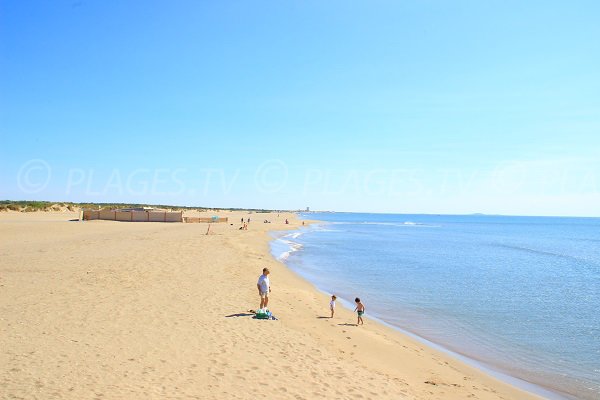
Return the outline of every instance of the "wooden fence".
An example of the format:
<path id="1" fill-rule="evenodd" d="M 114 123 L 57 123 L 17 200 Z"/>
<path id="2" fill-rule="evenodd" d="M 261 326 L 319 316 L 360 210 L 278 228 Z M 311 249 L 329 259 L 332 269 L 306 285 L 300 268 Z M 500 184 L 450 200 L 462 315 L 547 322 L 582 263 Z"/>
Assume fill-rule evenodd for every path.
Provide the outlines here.
<path id="1" fill-rule="evenodd" d="M 183 222 L 183 212 L 157 211 L 130 211 L 108 210 L 83 210 L 83 220 L 109 220 L 127 222 Z"/>

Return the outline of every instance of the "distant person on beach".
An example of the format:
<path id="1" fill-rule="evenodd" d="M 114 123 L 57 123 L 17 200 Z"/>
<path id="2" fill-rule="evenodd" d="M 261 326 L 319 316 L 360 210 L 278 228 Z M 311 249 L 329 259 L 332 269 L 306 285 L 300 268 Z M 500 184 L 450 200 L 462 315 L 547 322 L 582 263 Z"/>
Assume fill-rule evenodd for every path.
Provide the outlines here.
<path id="1" fill-rule="evenodd" d="M 269 299 L 269 294 L 271 290 L 270 285 L 270 281 L 268 276 L 270 272 L 268 268 L 263 268 L 263 273 L 259 278 L 257 283 L 257 287 L 259 292 L 260 299 L 260 305 L 259 310 L 267 307 Z"/>
<path id="2" fill-rule="evenodd" d="M 360 298 L 356 297 L 358 298 L 355 298 L 356 307 L 354 311 L 356 311 L 358 316 L 357 323 L 356 325 L 358 326 L 360 324 L 364 324 L 362 317 L 365 311 L 365 307 L 361 302 Z"/>
<path id="3" fill-rule="evenodd" d="M 330 305 L 331 317 L 329 318 L 333 318 L 334 317 L 335 307 L 336 303 L 335 302 L 337 298 L 335 295 L 332 295 L 331 298 Z"/>
<path id="4" fill-rule="evenodd" d="M 244 223 L 244 219 L 242 216 L 241 221 L 242 225 Z"/>
<path id="5" fill-rule="evenodd" d="M 289 222 L 287 218 L 285 221 L 285 224 L 289 224 Z"/>

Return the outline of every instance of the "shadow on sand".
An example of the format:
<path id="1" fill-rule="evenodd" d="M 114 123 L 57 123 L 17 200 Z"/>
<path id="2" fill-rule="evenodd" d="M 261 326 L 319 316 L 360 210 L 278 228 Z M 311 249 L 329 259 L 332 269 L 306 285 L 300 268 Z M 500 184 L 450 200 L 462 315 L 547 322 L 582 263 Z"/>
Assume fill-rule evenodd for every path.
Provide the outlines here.
<path id="1" fill-rule="evenodd" d="M 254 316 L 255 314 L 245 312 L 247 313 L 241 313 L 233 314 L 225 316 L 226 318 L 237 317 Z"/>

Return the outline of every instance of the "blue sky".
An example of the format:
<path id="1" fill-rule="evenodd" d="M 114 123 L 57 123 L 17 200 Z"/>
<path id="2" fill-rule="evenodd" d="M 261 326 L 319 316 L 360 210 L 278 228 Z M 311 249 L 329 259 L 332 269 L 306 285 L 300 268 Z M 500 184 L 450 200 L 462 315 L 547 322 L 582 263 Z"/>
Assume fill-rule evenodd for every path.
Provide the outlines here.
<path id="1" fill-rule="evenodd" d="M 477 213 L 600 216 L 600 3 L 593 1 L 424 1 L 322 2 L 82 1 L 52 2 L 4 1 L 0 3 L 0 198 L 72 201 L 161 203 L 183 205 L 287 209 L 305 208 L 347 211 L 415 213 Z"/>

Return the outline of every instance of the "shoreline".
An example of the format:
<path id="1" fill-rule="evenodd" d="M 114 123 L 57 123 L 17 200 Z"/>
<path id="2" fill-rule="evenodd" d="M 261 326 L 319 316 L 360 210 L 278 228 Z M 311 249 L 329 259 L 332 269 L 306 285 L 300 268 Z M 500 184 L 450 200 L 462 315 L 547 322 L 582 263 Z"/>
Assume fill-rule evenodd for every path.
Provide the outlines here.
<path id="1" fill-rule="evenodd" d="M 459 361 L 507 384 L 532 394 L 550 400 L 568 400 L 575 399 L 571 395 L 557 391 L 551 388 L 540 385 L 512 375 L 510 371 L 505 371 L 498 367 L 470 357 L 457 351 L 452 350 L 408 330 L 388 322 L 370 313 L 369 319 L 395 331 L 402 335 L 407 336 L 434 350 L 442 352 Z M 286 264 L 289 255 L 302 250 L 282 241 L 291 248 L 283 254 L 288 253 L 284 258 L 274 253 L 272 248 L 272 256 L 279 262 L 283 263 L 289 269 L 296 274 L 302 279 L 308 282 L 321 294 L 328 296 L 329 294 L 308 278 L 303 276 L 292 267 Z M 313 225 L 328 224 L 325 221 L 313 220 L 303 220 L 307 223 L 306 228 Z M 350 302 L 340 298 L 339 304 L 350 311 L 353 308 Z M 272 243 L 286 237 L 285 231 L 280 231 L 282 235 L 272 239 Z M 290 232 L 302 232 L 299 230 L 293 230 Z"/>
<path id="2" fill-rule="evenodd" d="M 472 359 L 467 356 L 446 348 L 419 335 L 387 322 L 377 317 L 370 316 L 368 319 L 400 335 L 407 337 L 435 350 L 443 353 L 459 362 L 463 363 L 469 367 L 474 368 L 489 376 L 500 381 L 504 384 L 514 387 L 531 395 L 550 400 L 569 400 L 568 395 L 555 392 L 542 386 L 532 383 L 499 370 L 495 370 L 492 366 L 488 366 L 482 362 Z M 281 263 L 300 279 L 307 282 L 318 292 L 327 298 L 331 295 L 318 288 L 316 284 L 308 279 L 302 276 L 291 267 L 285 263 L 289 255 L 301 250 L 291 246 L 286 257 L 279 257 L 271 251 L 271 255 L 277 262 Z M 301 232 L 299 229 L 305 226 L 301 225 L 294 228 L 278 231 L 271 231 L 272 234 L 281 232 L 282 236 L 270 238 L 272 243 L 286 236 L 284 232 Z M 296 218 L 307 223 L 306 227 L 313 225 L 324 224 L 324 221 L 314 220 L 310 219 L 306 220 L 302 220 L 298 214 L 294 212 Z M 347 301 L 341 301 L 340 305 L 353 314 Z"/>
<path id="3" fill-rule="evenodd" d="M 362 327 L 353 326 L 355 314 L 340 306 L 334 319 L 323 318 L 328 312 L 328 297 L 273 256 L 270 251 L 271 231 L 295 230 L 302 224 L 295 214 L 271 214 L 227 212 L 233 224 L 214 224 L 210 235 L 206 235 L 206 224 L 123 223 L 107 221 L 69 222 L 70 213 L 38 215 L 0 215 L 2 290 L 6 293 L 0 301 L 0 311 L 6 325 L 0 337 L 1 358 L 0 379 L 7 395 L 26 397 L 88 398 L 101 395 L 111 399 L 136 397 L 159 398 L 173 396 L 209 399 L 254 398 L 256 390 L 277 393 L 278 398 L 352 397 L 399 399 L 538 399 L 542 397 L 521 390 L 367 317 Z M 263 266 L 271 268 L 273 290 L 269 306 L 279 321 L 253 320 L 247 310 L 258 306 L 255 282 Z M 237 230 L 241 216 L 253 218 L 248 231 Z M 272 219 L 272 224 L 262 224 L 263 219 Z M 289 225 L 282 223 L 287 216 Z"/>

